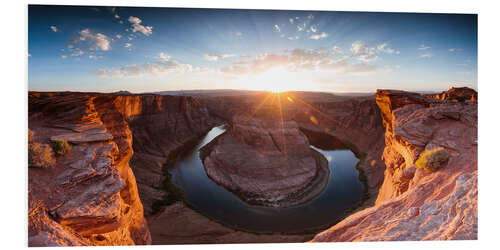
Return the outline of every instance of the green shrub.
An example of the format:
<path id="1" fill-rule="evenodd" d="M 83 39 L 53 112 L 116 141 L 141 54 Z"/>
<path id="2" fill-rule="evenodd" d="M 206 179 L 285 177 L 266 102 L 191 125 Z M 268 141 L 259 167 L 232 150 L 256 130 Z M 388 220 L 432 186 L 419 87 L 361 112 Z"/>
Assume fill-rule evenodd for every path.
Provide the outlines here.
<path id="1" fill-rule="evenodd" d="M 28 158 L 29 166 L 47 168 L 55 165 L 55 161 L 54 154 L 52 149 L 49 145 L 45 144 L 38 143 L 34 142 L 36 143 L 30 143 L 28 146 Z"/>
<path id="2" fill-rule="evenodd" d="M 65 154 L 71 150 L 71 147 L 67 141 L 63 140 L 51 140 L 51 145 L 53 150 L 57 156 L 61 156 Z"/>
<path id="3" fill-rule="evenodd" d="M 439 168 L 442 164 L 448 160 L 449 156 L 448 152 L 443 148 L 439 147 L 434 149 L 423 151 L 414 165 L 418 168 L 421 168 L 427 171 L 433 171 Z"/>

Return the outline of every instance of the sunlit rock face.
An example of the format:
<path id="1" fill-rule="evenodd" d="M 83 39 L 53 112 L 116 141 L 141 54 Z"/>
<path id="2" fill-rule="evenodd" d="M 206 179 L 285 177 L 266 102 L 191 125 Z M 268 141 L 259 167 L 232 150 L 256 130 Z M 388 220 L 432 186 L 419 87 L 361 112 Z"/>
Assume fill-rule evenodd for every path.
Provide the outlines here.
<path id="1" fill-rule="evenodd" d="M 29 224 L 29 246 L 113 245 L 126 245 L 151 244 L 151 238 L 143 212 L 143 207 L 138 195 L 135 177 L 129 165 L 129 161 L 133 154 L 132 145 L 132 137 L 127 124 L 120 116 L 116 116 L 115 110 L 98 101 L 101 97 L 97 94 L 71 93 L 29 93 L 29 127 L 35 134 L 34 141 L 48 143 L 50 138 L 68 140 L 73 147 L 66 155 L 57 157 L 56 164 L 53 168 L 44 169 L 30 168 L 28 172 Z"/>
<path id="2" fill-rule="evenodd" d="M 227 132 L 215 139 L 202 150 L 202 158 L 207 175 L 217 183 L 235 193 L 248 203 L 269 206 L 284 207 L 299 204 L 316 196 L 326 185 L 328 174 L 327 162 L 323 156 L 310 148 L 308 140 L 300 131 L 296 123 L 291 120 L 282 120 L 278 117 L 271 118 L 255 117 L 247 115 L 234 116 Z"/>
<path id="3" fill-rule="evenodd" d="M 128 131 L 133 140 L 133 148 L 134 154 L 130 160 L 130 164 L 136 178 L 139 192 L 146 216 L 152 215 L 152 206 L 164 196 L 165 191 L 159 188 L 163 180 L 162 168 L 169 158 L 178 157 L 179 153 L 175 153 L 176 149 L 180 148 L 192 141 L 196 141 L 212 128 L 215 124 L 209 116 L 207 108 L 195 98 L 184 96 L 152 95 L 139 95 L 113 96 L 108 95 L 99 97 L 96 101 L 107 111 L 102 115 L 116 126 L 118 131 Z M 119 123 L 127 124 L 127 130 L 121 130 Z"/>
<path id="4" fill-rule="evenodd" d="M 374 241 L 397 240 L 470 240 L 477 239 L 477 102 L 469 100 L 439 99 L 431 95 L 422 95 L 403 91 L 379 90 L 376 95 L 377 103 L 380 108 L 386 130 L 385 137 L 386 146 L 384 150 L 383 157 L 386 167 L 383 185 L 380 189 L 375 206 L 353 214 L 336 225 L 316 236 L 312 242 L 333 241 Z M 436 170 L 430 171 L 415 167 L 415 162 L 424 150 L 443 147 L 451 157 Z"/>

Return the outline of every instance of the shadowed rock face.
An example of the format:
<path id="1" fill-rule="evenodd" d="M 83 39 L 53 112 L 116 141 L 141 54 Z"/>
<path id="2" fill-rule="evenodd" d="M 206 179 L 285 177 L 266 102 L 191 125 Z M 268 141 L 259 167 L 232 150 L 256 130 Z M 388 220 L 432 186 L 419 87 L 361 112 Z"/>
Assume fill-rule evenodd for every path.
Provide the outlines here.
<path id="1" fill-rule="evenodd" d="M 265 119 L 260 117 L 242 116 L 234 116 L 232 122 L 232 126 L 226 133 L 217 138 L 203 150 L 202 156 L 205 169 L 208 176 L 217 183 L 234 192 L 248 203 L 270 206 L 283 207 L 297 205 L 314 197 L 326 186 L 328 175 L 327 163 L 323 156 L 310 148 L 307 138 L 302 134 L 294 121 L 288 120 L 282 122 L 278 119 Z"/>
<path id="2" fill-rule="evenodd" d="M 336 225 L 316 236 L 312 242 L 333 241 L 373 241 L 396 240 L 468 240 L 477 239 L 477 102 L 452 102 L 422 95 L 402 91 L 378 90 L 376 96 L 386 129 L 383 159 L 387 166 L 383 184 L 378 195 L 375 206 L 353 214 Z M 450 158 L 436 171 L 426 171 L 414 166 L 416 160 L 425 149 L 431 149 L 442 146 L 450 154 Z"/>
<path id="3" fill-rule="evenodd" d="M 348 148 L 355 153 L 360 160 L 357 167 L 363 174 L 367 188 L 366 200 L 362 206 L 371 206 L 374 202 L 384 178 L 385 163 L 380 159 L 384 148 L 384 129 L 379 109 L 373 96 L 354 97 L 350 96 L 341 96 L 325 93 L 299 92 L 283 92 L 278 95 L 262 93 L 252 94 L 244 96 L 202 97 L 202 100 L 206 105 L 211 116 L 221 117 L 229 121 L 235 116 L 241 114 L 254 114 L 257 110 L 272 109 L 271 115 L 275 118 L 282 116 L 287 120 L 294 120 L 300 129 L 314 145 L 331 149 L 336 148 Z"/>

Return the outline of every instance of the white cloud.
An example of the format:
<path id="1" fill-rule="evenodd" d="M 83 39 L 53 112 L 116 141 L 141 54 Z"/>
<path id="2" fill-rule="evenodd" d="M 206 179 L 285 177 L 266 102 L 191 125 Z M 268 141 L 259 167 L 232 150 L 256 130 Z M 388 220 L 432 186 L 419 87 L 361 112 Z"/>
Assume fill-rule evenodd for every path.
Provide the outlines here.
<path id="1" fill-rule="evenodd" d="M 274 28 L 277 32 L 281 32 L 281 30 L 279 26 L 280 25 L 275 24 L 274 27 Z"/>
<path id="2" fill-rule="evenodd" d="M 95 74 L 99 77 L 119 78 L 123 77 L 124 76 L 120 70 L 112 70 L 102 69 L 98 69 Z"/>
<path id="3" fill-rule="evenodd" d="M 301 37 L 297 36 L 292 36 L 287 38 L 289 40 L 297 40 Z"/>
<path id="4" fill-rule="evenodd" d="M 120 17 L 117 13 L 116 15 L 115 13 L 114 18 L 119 19 Z"/>
<path id="5" fill-rule="evenodd" d="M 432 48 L 430 46 L 426 46 L 422 44 L 418 49 L 421 50 L 426 50 Z"/>
<path id="6" fill-rule="evenodd" d="M 451 52 L 453 52 L 457 49 L 453 48 L 450 48 L 449 51 Z"/>
<path id="7" fill-rule="evenodd" d="M 239 31 L 234 34 L 239 37 L 240 36 L 242 36 L 242 32 L 239 32 Z"/>
<path id="8" fill-rule="evenodd" d="M 432 54 L 428 53 L 424 53 L 426 54 L 422 54 L 418 57 L 423 58 L 428 58 L 432 57 Z"/>
<path id="9" fill-rule="evenodd" d="M 328 36 L 329 35 L 324 32 L 323 32 L 320 34 L 310 36 L 310 39 L 318 40 L 321 39 L 328 37 Z"/>
<path id="10" fill-rule="evenodd" d="M 334 53 L 341 54 L 343 54 L 343 50 L 338 46 L 334 46 L 332 49 Z"/>
<path id="11" fill-rule="evenodd" d="M 127 48 L 129 48 L 133 45 L 130 43 L 125 43 L 124 47 Z"/>
<path id="12" fill-rule="evenodd" d="M 165 74 L 174 72 L 181 73 L 196 70 L 189 64 L 183 64 L 174 60 L 170 60 L 170 56 L 169 56 L 164 53 L 158 53 L 158 60 L 151 62 L 145 63 L 139 66 L 133 65 L 127 65 L 123 66 L 118 69 L 100 69 L 95 72 L 96 75 L 100 77 L 120 78 L 123 77 L 140 77 L 146 74 L 153 75 Z"/>
<path id="13" fill-rule="evenodd" d="M 121 39 L 122 37 L 122 35 L 118 34 L 116 36 L 117 39 Z"/>
<path id="14" fill-rule="evenodd" d="M 110 38 L 105 35 L 101 33 L 95 33 L 97 34 L 92 33 L 89 29 L 85 29 L 79 32 L 80 36 L 79 39 L 82 41 L 89 41 L 93 44 L 91 48 L 95 48 L 94 47 L 103 51 L 107 51 L 111 48 L 110 43 Z"/>
<path id="15" fill-rule="evenodd" d="M 317 32 L 317 27 L 313 25 L 312 26 L 311 24 L 310 29 L 313 33 Z"/>
<path id="16" fill-rule="evenodd" d="M 146 36 L 148 36 L 152 34 L 152 31 L 153 27 L 151 26 L 144 26 L 141 24 L 142 22 L 141 18 L 130 16 L 128 20 L 132 25 L 132 32 L 140 32 Z"/>
<path id="17" fill-rule="evenodd" d="M 290 51 L 286 49 L 285 54 L 268 54 L 266 53 L 256 56 L 253 60 L 249 61 L 236 62 L 231 65 L 220 68 L 220 72 L 234 75 L 251 74 L 256 74 L 264 72 L 276 67 L 283 67 L 289 71 L 293 72 L 308 71 L 315 71 L 319 70 L 326 71 L 334 71 L 343 74 L 361 74 L 382 71 L 386 72 L 392 70 L 387 67 L 382 67 L 366 63 L 355 63 L 350 60 L 351 56 L 346 55 L 339 57 L 335 56 L 335 53 L 330 51 L 327 49 L 317 49 L 311 50 L 299 49 L 295 49 Z"/>
<path id="18" fill-rule="evenodd" d="M 58 28 L 55 26 L 50 26 L 50 29 L 54 32 L 58 32 Z"/>
<path id="19" fill-rule="evenodd" d="M 236 56 L 233 54 L 204 54 L 204 59 L 208 61 L 216 61 L 227 58 Z"/>
<path id="20" fill-rule="evenodd" d="M 301 25 L 297 25 L 297 29 L 299 32 L 304 30 L 305 29 L 307 24 L 305 22 Z"/>
<path id="21" fill-rule="evenodd" d="M 61 55 L 62 60 L 63 59 L 66 59 L 67 57 L 67 55 Z"/>
<path id="22" fill-rule="evenodd" d="M 290 25 L 291 24 L 295 23 L 294 22 L 294 19 L 293 18 L 289 18 Z"/>

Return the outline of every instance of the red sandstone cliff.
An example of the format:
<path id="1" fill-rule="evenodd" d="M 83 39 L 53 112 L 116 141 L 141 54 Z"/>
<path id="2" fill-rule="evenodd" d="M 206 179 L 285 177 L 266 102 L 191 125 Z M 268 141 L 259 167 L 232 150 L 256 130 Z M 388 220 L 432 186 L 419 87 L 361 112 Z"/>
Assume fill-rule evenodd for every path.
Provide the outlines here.
<path id="1" fill-rule="evenodd" d="M 29 192 L 29 246 L 76 245 L 118 245 L 151 244 L 151 238 L 143 212 L 144 208 L 150 210 L 155 199 L 161 199 L 163 191 L 158 187 L 162 177 L 161 166 L 171 151 L 188 140 L 199 137 L 209 128 L 207 110 L 194 99 L 187 97 L 148 95 L 126 96 L 92 93 L 41 93 L 29 92 L 29 127 L 35 134 L 34 142 L 48 143 L 50 139 L 67 140 L 73 147 L 66 155 L 58 157 L 54 167 L 45 169 L 30 168 L 28 188 Z"/>
<path id="2" fill-rule="evenodd" d="M 477 103 L 470 99 L 464 100 L 450 96 L 443 98 L 427 98 L 423 95 L 401 91 L 381 90 L 376 93 L 377 104 L 380 108 L 386 130 L 385 137 L 386 146 L 382 157 L 386 165 L 384 181 L 374 206 L 355 213 L 329 229 L 315 236 L 312 242 L 333 241 L 373 241 L 396 240 L 420 240 L 477 239 Z M 438 170 L 430 171 L 415 167 L 415 162 L 423 151 L 442 146 L 449 154 L 449 158 Z"/>
<path id="3" fill-rule="evenodd" d="M 328 147 L 349 147 L 360 159 L 357 168 L 363 172 L 367 186 L 367 196 L 363 206 L 371 206 L 374 202 L 384 178 L 385 164 L 380 160 L 384 147 L 384 130 L 379 109 L 373 96 L 354 97 L 350 96 L 341 96 L 325 93 L 303 92 L 284 92 L 279 94 L 259 93 L 254 93 L 238 96 L 202 97 L 203 101 L 206 105 L 211 116 L 220 117 L 230 122 L 233 116 L 243 113 L 253 117 L 257 111 L 264 109 L 273 110 L 275 119 L 280 119 L 281 116 L 295 121 L 313 144 L 322 144 Z"/>

